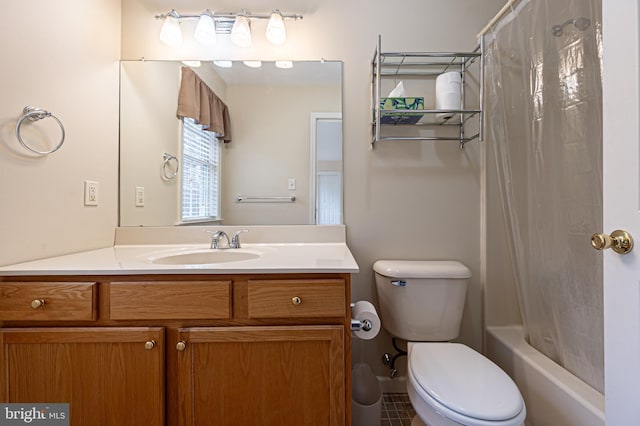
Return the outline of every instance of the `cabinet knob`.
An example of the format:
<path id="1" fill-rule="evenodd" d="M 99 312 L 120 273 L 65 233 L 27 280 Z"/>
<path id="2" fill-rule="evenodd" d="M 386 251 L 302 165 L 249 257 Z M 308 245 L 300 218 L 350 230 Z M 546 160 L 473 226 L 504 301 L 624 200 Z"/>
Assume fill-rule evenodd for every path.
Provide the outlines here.
<path id="1" fill-rule="evenodd" d="M 293 305 L 300 305 L 302 302 L 301 298 L 296 296 L 291 299 Z"/>
<path id="2" fill-rule="evenodd" d="M 144 345 L 145 350 L 149 351 L 153 349 L 156 345 L 156 344 L 155 340 L 148 340 L 150 341 L 146 341 Z"/>
<path id="3" fill-rule="evenodd" d="M 42 307 L 45 303 L 45 300 L 43 299 L 35 299 L 31 301 L 31 306 L 33 309 L 37 309 Z"/>
<path id="4" fill-rule="evenodd" d="M 186 349 L 186 345 L 187 346 L 185 341 L 179 341 L 176 345 L 176 350 L 180 352 L 184 351 Z"/>

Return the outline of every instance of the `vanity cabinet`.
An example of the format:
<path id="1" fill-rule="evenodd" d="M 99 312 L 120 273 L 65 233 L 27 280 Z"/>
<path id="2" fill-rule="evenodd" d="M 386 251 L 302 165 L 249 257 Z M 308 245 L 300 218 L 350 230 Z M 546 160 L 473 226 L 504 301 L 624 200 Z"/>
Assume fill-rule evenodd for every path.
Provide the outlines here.
<path id="1" fill-rule="evenodd" d="M 330 274 L 175 275 L 72 277 L 0 277 L 0 363 L 8 368 L 0 370 L 0 400 L 10 402 L 70 402 L 71 425 L 134 424 L 159 425 L 265 425 L 286 424 L 341 426 L 350 425 L 350 275 Z M 68 317 L 64 315 L 65 300 L 76 307 Z M 88 311 L 79 316 L 75 311 Z"/>
<path id="2" fill-rule="evenodd" d="M 164 330 L 158 327 L 25 327 L 0 329 L 1 361 L 3 366 L 0 390 L 0 400 L 7 402 L 56 403 L 63 402 L 70 404 L 71 425 L 138 425 L 159 426 L 164 424 Z"/>
<path id="3" fill-rule="evenodd" d="M 344 425 L 344 367 L 344 334 L 341 326 L 278 326 L 256 327 L 247 326 L 243 327 L 200 327 L 179 329 L 178 388 L 182 390 L 179 403 L 181 409 L 179 425 L 207 425 L 214 418 L 219 425 Z"/>

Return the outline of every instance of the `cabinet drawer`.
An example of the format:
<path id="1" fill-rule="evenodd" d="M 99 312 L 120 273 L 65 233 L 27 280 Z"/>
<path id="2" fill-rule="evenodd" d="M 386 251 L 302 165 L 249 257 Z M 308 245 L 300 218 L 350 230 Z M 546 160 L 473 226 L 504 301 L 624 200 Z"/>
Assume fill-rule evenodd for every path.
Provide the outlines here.
<path id="1" fill-rule="evenodd" d="M 8 321 L 15 320 L 35 321 L 66 320 L 72 321 L 81 320 L 95 320 L 97 316 L 97 284 L 93 282 L 1 282 L 0 287 L 0 320 Z"/>
<path id="2" fill-rule="evenodd" d="M 314 280 L 252 280 L 248 282 L 248 289 L 247 298 L 249 318 L 275 318 L 326 317 L 343 317 L 345 313 L 345 288 L 343 280 Z"/>
<path id="3" fill-rule="evenodd" d="M 111 282 L 110 287 L 110 318 L 115 320 L 129 319 L 229 319 L 231 315 L 231 281 L 199 281 L 177 282 Z"/>

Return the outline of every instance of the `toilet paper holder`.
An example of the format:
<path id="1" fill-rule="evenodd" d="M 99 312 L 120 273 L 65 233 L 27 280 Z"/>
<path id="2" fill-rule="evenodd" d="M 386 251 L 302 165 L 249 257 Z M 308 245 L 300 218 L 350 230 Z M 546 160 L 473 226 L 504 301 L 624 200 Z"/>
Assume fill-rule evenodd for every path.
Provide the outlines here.
<path id="1" fill-rule="evenodd" d="M 370 331 L 373 327 L 373 326 L 372 322 L 368 319 L 360 320 L 351 318 L 350 330 L 353 331 L 357 331 L 361 330 L 366 331 Z M 355 304 L 356 303 L 351 303 L 349 307 L 354 308 Z"/>
<path id="2" fill-rule="evenodd" d="M 363 320 L 351 319 L 351 325 L 350 327 L 351 331 L 357 331 L 361 330 L 366 331 L 370 331 L 373 327 L 372 323 L 371 321 L 367 319 Z"/>

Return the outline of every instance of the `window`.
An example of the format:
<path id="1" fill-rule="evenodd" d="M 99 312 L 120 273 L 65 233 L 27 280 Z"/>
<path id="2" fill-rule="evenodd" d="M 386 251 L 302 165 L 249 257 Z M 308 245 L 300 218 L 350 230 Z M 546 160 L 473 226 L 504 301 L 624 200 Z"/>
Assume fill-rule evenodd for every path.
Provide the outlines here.
<path id="1" fill-rule="evenodd" d="M 182 129 L 183 158 L 181 218 L 182 222 L 192 222 L 220 220 L 220 143 L 213 132 L 204 131 L 201 125 L 195 123 L 192 118 L 184 117 Z"/>

